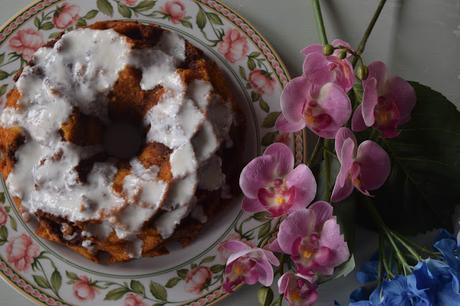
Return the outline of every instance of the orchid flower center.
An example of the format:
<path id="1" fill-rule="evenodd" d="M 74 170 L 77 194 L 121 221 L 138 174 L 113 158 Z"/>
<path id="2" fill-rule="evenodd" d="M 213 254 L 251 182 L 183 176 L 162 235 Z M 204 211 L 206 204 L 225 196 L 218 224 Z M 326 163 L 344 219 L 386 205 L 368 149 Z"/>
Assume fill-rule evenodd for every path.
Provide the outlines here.
<path id="1" fill-rule="evenodd" d="M 331 124 L 332 120 L 332 117 L 326 113 L 324 111 L 315 101 L 310 101 L 312 102 L 309 102 L 304 112 L 304 116 L 306 124 L 315 130 L 319 130 L 323 129 L 327 127 Z"/>
<path id="2" fill-rule="evenodd" d="M 302 238 L 299 245 L 298 246 L 298 254 L 299 260 L 305 263 L 305 262 L 309 262 L 313 256 L 317 251 L 319 247 L 318 245 L 319 235 L 316 233 L 314 233 L 309 236 Z"/>
<path id="3" fill-rule="evenodd" d="M 376 126 L 385 128 L 386 127 L 396 127 L 398 122 L 400 118 L 400 113 L 398 108 L 396 104 L 393 100 L 389 98 L 381 95 L 378 99 L 378 103 L 375 108 L 374 113 L 376 124 Z"/>
<path id="4" fill-rule="evenodd" d="M 262 205 L 264 205 L 273 215 L 278 216 L 283 214 L 293 205 L 293 201 L 295 197 L 295 189 L 293 186 L 289 188 L 283 178 L 276 178 L 265 187 L 259 190 L 258 198 Z"/>

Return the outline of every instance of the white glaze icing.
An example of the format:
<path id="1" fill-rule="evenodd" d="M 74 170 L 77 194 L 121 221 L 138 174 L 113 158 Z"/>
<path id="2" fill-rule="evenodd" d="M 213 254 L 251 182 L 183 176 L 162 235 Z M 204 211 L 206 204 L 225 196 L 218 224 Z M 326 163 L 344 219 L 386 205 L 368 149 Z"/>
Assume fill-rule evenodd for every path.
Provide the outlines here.
<path id="1" fill-rule="evenodd" d="M 21 109 L 7 108 L 0 114 L 0 126 L 8 127 L 18 125 L 24 128 L 26 141 L 16 152 L 17 163 L 6 181 L 12 195 L 20 197 L 25 209 L 32 213 L 42 211 L 66 218 L 70 221 L 107 220 L 100 224 L 88 224 L 87 229 L 88 234 L 105 240 L 114 230 L 119 238 L 133 240 L 133 257 L 140 257 L 143 244 L 135 237 L 143 224 L 157 214 L 161 207 L 166 211 L 154 223 L 164 239 L 169 237 L 182 219 L 189 215 L 197 202 L 194 196 L 197 186 L 212 190 L 217 189 L 223 181 L 219 162 L 217 168 L 211 168 L 209 164 L 217 165 L 215 153 L 228 133 L 233 114 L 224 101 L 212 92 L 212 86 L 208 81 L 194 80 L 188 86 L 183 83 L 175 69 L 185 58 L 185 41 L 175 33 L 164 32 L 157 45 L 150 49 L 134 50 L 127 39 L 112 30 L 77 29 L 63 35 L 53 48 L 40 48 L 34 56 L 34 67 L 26 66 L 17 83 L 17 87 L 21 94 L 19 102 Z M 150 90 L 160 84 L 167 89 L 157 104 L 149 110 L 144 118 L 144 125 L 148 127 L 147 142 L 159 142 L 173 150 L 169 159 L 174 180 L 169 184 L 158 179 L 158 167 L 154 166 L 147 169 L 136 159 L 131 160 L 131 173 L 124 178 L 122 196 L 113 191 L 112 182 L 117 170 L 114 161 L 95 163 L 85 182 L 81 181 L 75 168 L 81 161 L 101 151 L 102 147 L 84 147 L 62 142 L 58 131 L 75 107 L 84 113 L 93 115 L 108 123 L 106 96 L 117 79 L 120 71 L 128 65 L 133 66 L 142 71 L 141 89 Z"/>

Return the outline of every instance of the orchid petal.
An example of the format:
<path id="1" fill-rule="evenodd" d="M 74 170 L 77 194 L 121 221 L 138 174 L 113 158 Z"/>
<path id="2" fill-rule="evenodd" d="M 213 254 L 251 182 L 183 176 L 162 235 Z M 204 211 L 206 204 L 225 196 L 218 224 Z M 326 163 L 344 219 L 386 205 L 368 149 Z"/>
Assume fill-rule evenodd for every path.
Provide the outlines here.
<path id="1" fill-rule="evenodd" d="M 280 264 L 280 263 L 277 257 L 270 251 L 263 249 L 261 249 L 261 250 L 267 259 L 270 264 L 274 266 L 279 266 Z"/>
<path id="2" fill-rule="evenodd" d="M 359 145 L 356 160 L 360 166 L 360 172 L 361 188 L 364 190 L 374 190 L 380 188 L 384 184 L 390 173 L 391 167 L 390 159 L 386 151 L 373 141 L 367 140 Z"/>
<path id="3" fill-rule="evenodd" d="M 341 162 L 341 154 L 343 146 L 345 140 L 349 138 L 352 139 L 356 147 L 357 142 L 355 137 L 351 130 L 345 127 L 341 127 L 337 132 L 335 136 L 335 149 L 337 157 Z"/>
<path id="4" fill-rule="evenodd" d="M 301 54 L 305 55 L 305 56 L 311 53 L 322 53 L 323 51 L 323 46 L 320 44 L 312 44 L 306 47 L 301 50 Z"/>
<path id="5" fill-rule="evenodd" d="M 243 169 L 240 175 L 239 183 L 244 195 L 250 198 L 256 198 L 258 193 L 259 189 L 265 187 L 267 183 L 273 179 L 274 166 L 273 160 L 271 156 L 259 156 L 254 159 L 247 164 Z"/>
<path id="6" fill-rule="evenodd" d="M 356 109 L 352 117 L 352 121 L 351 126 L 353 131 L 357 132 L 364 131 L 367 127 L 363 117 L 362 110 L 362 104 L 360 104 Z"/>
<path id="7" fill-rule="evenodd" d="M 368 79 L 363 82 L 363 93 L 362 112 L 362 116 L 365 124 L 369 127 L 373 126 L 375 122 L 375 109 L 378 103 L 378 92 L 377 85 L 378 87 L 377 79 L 372 77 L 368 77 Z"/>
<path id="8" fill-rule="evenodd" d="M 281 110 L 287 121 L 294 123 L 296 122 L 303 121 L 303 112 L 310 88 L 309 82 L 307 78 L 302 76 L 290 80 L 285 87 L 281 95 L 280 100 Z"/>
<path id="9" fill-rule="evenodd" d="M 287 290 L 289 282 L 289 277 L 290 279 L 291 272 L 286 272 L 279 278 L 278 283 L 278 290 L 280 294 L 285 294 Z"/>
<path id="10" fill-rule="evenodd" d="M 254 250 L 249 247 L 248 249 L 242 250 L 234 253 L 230 255 L 226 262 L 227 266 L 229 265 L 240 258 L 254 251 Z"/>
<path id="11" fill-rule="evenodd" d="M 331 197 L 331 201 L 335 203 L 339 202 L 347 198 L 352 194 L 354 187 L 351 181 L 349 179 L 344 182 L 343 186 L 339 187 L 337 183 L 334 186 L 333 191 Z"/>
<path id="12" fill-rule="evenodd" d="M 372 78 L 375 78 L 377 83 L 377 95 L 379 96 L 384 94 L 385 92 L 385 86 L 387 75 L 387 69 L 385 63 L 384 63 L 380 61 L 374 61 L 368 65 L 368 80 Z"/>
<path id="13" fill-rule="evenodd" d="M 251 247 L 245 243 L 239 240 L 228 240 L 221 244 L 221 246 L 227 250 L 232 253 L 237 253 L 243 251 L 245 251 L 251 249 Z"/>
<path id="14" fill-rule="evenodd" d="M 282 253 L 282 249 L 280 247 L 277 239 L 274 240 L 266 245 L 265 248 L 270 251 L 278 253 Z"/>
<path id="15" fill-rule="evenodd" d="M 350 254 L 347 243 L 345 241 L 343 236 L 340 232 L 340 227 L 337 222 L 335 217 L 325 222 L 322 229 L 320 241 L 320 246 L 327 248 L 334 251 L 334 255 L 333 266 L 335 267 L 345 262 L 350 256 Z"/>
<path id="16" fill-rule="evenodd" d="M 267 286 L 271 286 L 273 282 L 274 275 L 273 268 L 268 261 L 264 260 L 260 260 L 256 262 L 257 273 L 258 275 L 258 280 L 262 285 Z"/>
<path id="17" fill-rule="evenodd" d="M 294 243 L 300 238 L 306 236 L 314 227 L 314 220 L 313 213 L 309 210 L 303 209 L 305 210 L 298 210 L 289 215 L 281 224 L 279 230 L 277 239 L 280 247 L 284 253 L 291 255 L 292 253 Z"/>
<path id="18" fill-rule="evenodd" d="M 301 120 L 295 122 L 291 122 L 287 120 L 283 114 L 281 113 L 277 119 L 275 123 L 275 128 L 279 131 L 283 133 L 289 133 L 296 132 L 302 130 L 305 126 L 305 120 L 301 119 Z"/>
<path id="19" fill-rule="evenodd" d="M 258 199 L 252 199 L 245 197 L 244 197 L 242 201 L 242 208 L 244 211 L 251 212 L 260 212 L 265 210 L 264 206 L 260 203 Z"/>
<path id="20" fill-rule="evenodd" d="M 312 211 L 316 217 L 316 221 L 315 228 L 317 228 L 321 226 L 329 219 L 333 216 L 333 207 L 328 202 L 322 201 L 317 201 L 307 208 Z"/>
<path id="21" fill-rule="evenodd" d="M 290 148 L 286 145 L 282 143 L 274 143 L 269 146 L 265 150 L 263 156 L 272 156 L 272 161 L 275 166 L 273 177 L 280 177 L 284 176 L 290 172 L 294 167 L 294 157 L 292 152 Z"/>
<path id="22" fill-rule="evenodd" d="M 351 138 L 346 138 L 342 145 L 342 149 L 339 155 L 339 159 L 341 163 L 341 167 L 336 179 L 336 180 L 332 194 L 331 199 L 334 202 L 338 202 L 346 198 L 351 194 L 353 190 L 353 186 L 349 177 L 349 174 L 353 165 L 355 152 L 356 148 L 355 140 Z"/>
<path id="23" fill-rule="evenodd" d="M 314 176 L 310 169 L 304 164 L 300 164 L 285 177 L 287 188 L 295 187 L 296 192 L 295 193 L 294 204 L 292 205 L 298 208 L 302 208 L 306 206 L 313 201 L 316 194 L 317 184 Z"/>
<path id="24" fill-rule="evenodd" d="M 410 119 L 412 110 L 413 110 L 416 104 L 416 94 L 414 88 L 405 80 L 399 77 L 392 77 L 388 82 L 387 89 L 388 93 L 396 103 L 400 114 L 400 119 L 398 123 L 399 125 L 407 123 Z"/>

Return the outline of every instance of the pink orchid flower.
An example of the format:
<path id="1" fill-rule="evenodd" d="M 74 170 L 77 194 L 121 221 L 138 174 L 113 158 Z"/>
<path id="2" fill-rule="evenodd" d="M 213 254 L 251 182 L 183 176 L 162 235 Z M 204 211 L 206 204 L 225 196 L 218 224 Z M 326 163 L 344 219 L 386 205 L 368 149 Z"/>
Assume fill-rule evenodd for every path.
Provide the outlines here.
<path id="1" fill-rule="evenodd" d="M 391 168 L 390 159 L 387 153 L 375 142 L 368 140 L 364 141 L 358 146 L 354 134 L 347 128 L 341 128 L 337 133 L 335 141 L 335 148 L 338 159 L 341 164 L 340 170 L 336 180 L 331 199 L 334 202 L 338 202 L 348 197 L 352 192 L 355 187 L 362 193 L 369 196 L 369 190 L 375 190 L 379 188 L 384 184 L 390 173 Z"/>
<path id="2" fill-rule="evenodd" d="M 332 73 L 329 76 L 329 81 L 332 81 L 340 86 L 347 92 L 352 88 L 355 81 L 355 79 L 353 67 L 349 60 L 350 54 L 348 53 L 346 59 L 340 59 L 338 56 L 339 50 L 335 50 L 333 54 L 328 56 L 323 54 L 323 46 L 320 44 L 311 44 L 302 50 L 302 52 L 307 58 L 311 53 L 321 54 L 323 57 L 316 57 L 315 60 L 316 60 L 314 68 L 315 70 L 324 69 L 328 70 Z M 339 39 L 336 39 L 332 41 L 331 45 L 335 47 L 345 47 L 349 49 L 352 49 L 349 43 Z M 311 63 L 305 59 L 303 68 L 304 70 L 304 74 L 311 73 L 312 69 Z"/>
<path id="3" fill-rule="evenodd" d="M 317 286 L 306 279 L 299 274 L 295 274 L 291 272 L 287 272 L 282 275 L 278 281 L 278 285 L 279 293 L 284 295 L 284 297 L 288 302 L 290 306 L 311 306 L 317 301 L 318 297 Z"/>
<path id="4" fill-rule="evenodd" d="M 279 262 L 275 255 L 270 251 L 259 248 L 254 248 L 243 242 L 238 240 L 232 240 L 225 242 L 225 248 L 233 251 L 229 258 L 228 258 L 224 272 L 224 280 L 223 287 L 226 292 L 232 292 L 239 285 L 243 283 L 252 285 L 258 282 L 265 286 L 269 286 L 273 283 L 274 274 L 272 266 L 278 266 Z"/>
<path id="5" fill-rule="evenodd" d="M 307 205 L 314 199 L 316 192 L 316 181 L 310 169 L 305 164 L 300 164 L 294 170 L 294 157 L 292 151 L 285 145 L 281 143 L 275 143 L 266 148 L 262 156 L 257 157 L 247 164 L 243 170 L 240 177 L 240 186 L 245 196 L 243 200 L 242 206 L 245 211 L 251 212 L 268 211 L 274 218 L 296 210 L 304 208 Z"/>
<path id="6" fill-rule="evenodd" d="M 371 63 L 368 67 L 368 78 L 363 81 L 363 101 L 361 105 L 357 107 L 352 119 L 352 127 L 353 131 L 360 131 L 364 130 L 368 127 L 374 127 L 380 130 L 385 138 L 392 138 L 399 135 L 398 126 L 406 123 L 410 120 L 412 111 L 416 103 L 416 96 L 414 88 L 405 80 L 399 77 L 394 76 L 390 76 L 384 63 L 379 61 Z"/>
<path id="7" fill-rule="evenodd" d="M 324 138 L 333 139 L 337 130 L 347 122 L 351 115 L 352 110 L 350 101 L 343 87 L 336 83 L 334 72 L 328 69 L 324 54 L 315 52 L 310 54 L 305 58 L 304 69 L 304 75 L 293 79 L 287 84 L 282 93 L 281 98 L 281 105 L 282 115 L 280 115 L 276 123 L 276 128 L 282 132 L 294 132 L 307 127 L 319 136 Z"/>
<path id="8" fill-rule="evenodd" d="M 310 282 L 315 282 L 318 275 L 323 275 L 328 276 L 333 274 L 334 268 L 345 262 L 350 256 L 347 244 L 340 232 L 340 227 L 332 213 L 334 208 L 328 203 L 323 201 L 319 201 L 311 205 L 309 208 L 297 211 L 291 214 L 281 223 L 277 238 L 277 242 L 281 250 L 286 254 L 290 255 L 292 260 L 296 266 L 297 272 Z"/>

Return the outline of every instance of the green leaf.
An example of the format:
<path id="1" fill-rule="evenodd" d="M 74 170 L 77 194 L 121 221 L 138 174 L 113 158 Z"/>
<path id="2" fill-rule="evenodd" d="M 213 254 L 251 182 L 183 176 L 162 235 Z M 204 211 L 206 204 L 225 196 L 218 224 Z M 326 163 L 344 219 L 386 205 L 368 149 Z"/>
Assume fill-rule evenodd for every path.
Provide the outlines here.
<path id="1" fill-rule="evenodd" d="M 58 270 L 54 270 L 51 276 L 51 280 L 50 278 L 51 283 L 51 287 L 57 292 L 60 290 L 62 283 L 62 277 L 59 271 Z"/>
<path id="2" fill-rule="evenodd" d="M 10 215 L 9 217 L 10 223 L 11 228 L 15 231 L 17 231 L 17 223 L 15 219 Z"/>
<path id="3" fill-rule="evenodd" d="M 258 101 L 261 97 L 257 92 L 253 91 L 251 93 L 251 100 L 254 102 Z"/>
<path id="4" fill-rule="evenodd" d="M 219 16 L 216 14 L 211 12 L 207 12 L 206 14 L 209 19 L 209 20 L 212 24 L 219 25 L 223 25 L 223 23 Z"/>
<path id="5" fill-rule="evenodd" d="M 251 58 L 249 57 L 247 61 L 247 65 L 250 70 L 254 70 L 256 67 L 256 63 L 253 58 Z"/>
<path id="6" fill-rule="evenodd" d="M 214 265 L 210 267 L 210 270 L 214 273 L 218 273 L 224 270 L 225 269 L 225 265 L 219 264 L 215 265 Z"/>
<path id="7" fill-rule="evenodd" d="M 353 272 L 356 266 L 354 255 L 350 255 L 352 256 L 344 263 L 335 269 L 334 273 L 332 277 L 327 279 L 328 280 L 336 279 L 341 277 L 345 277 L 351 273 L 352 272 Z"/>
<path id="8" fill-rule="evenodd" d="M 162 301 L 166 301 L 167 299 L 167 292 L 165 288 L 161 285 L 153 281 L 151 281 L 150 284 L 150 291 L 153 296 L 157 299 Z"/>
<path id="9" fill-rule="evenodd" d="M 180 21 L 183 26 L 189 28 L 193 28 L 193 26 L 191 22 L 187 20 L 183 19 Z"/>
<path id="10" fill-rule="evenodd" d="M 265 211 L 261 212 L 259 212 L 254 214 L 252 217 L 254 219 L 260 222 L 264 222 L 270 220 L 272 218 L 270 213 Z"/>
<path id="11" fill-rule="evenodd" d="M 81 18 L 77 21 L 76 26 L 79 27 L 83 27 L 87 25 L 87 23 L 85 19 Z"/>
<path id="12" fill-rule="evenodd" d="M 381 144 L 391 157 L 392 167 L 390 177 L 382 188 L 372 194 L 376 195 L 372 200 L 377 206 L 384 220 L 390 227 L 407 234 L 421 233 L 436 228 L 446 228 L 451 231 L 453 223 L 451 219 L 456 205 L 460 204 L 460 113 L 453 104 L 446 99 L 443 95 L 423 85 L 412 82 L 411 85 L 415 88 L 417 96 L 417 103 L 413 111 L 411 120 L 401 128 L 401 134 L 395 138 L 382 140 Z"/>
<path id="13" fill-rule="evenodd" d="M 258 57 L 260 54 L 260 52 L 254 51 L 250 53 L 249 56 L 249 57 L 254 58 Z"/>
<path id="14" fill-rule="evenodd" d="M 121 4 L 118 4 L 117 9 L 118 7 L 118 13 L 119 11 L 120 15 L 126 18 L 131 18 L 132 14 L 131 10 L 126 6 Z"/>
<path id="15" fill-rule="evenodd" d="M 0 96 L 2 96 L 6 93 L 8 85 L 6 84 L 4 84 L 0 86 Z"/>
<path id="16" fill-rule="evenodd" d="M 262 123 L 262 126 L 266 128 L 270 128 L 274 126 L 276 121 L 280 114 L 280 112 L 270 112 L 265 118 Z"/>
<path id="17" fill-rule="evenodd" d="M 45 289 L 49 289 L 50 287 L 49 283 L 48 282 L 43 276 L 37 275 L 33 275 L 33 278 L 36 284 L 40 287 Z"/>
<path id="18" fill-rule="evenodd" d="M 241 77 L 245 80 L 247 80 L 245 71 L 244 67 L 240 66 L 239 67 L 239 73 Z"/>
<path id="19" fill-rule="evenodd" d="M 98 12 L 97 10 L 90 10 L 90 12 L 89 10 L 83 18 L 88 19 L 92 19 L 97 16 Z"/>
<path id="20" fill-rule="evenodd" d="M 204 258 L 200 261 L 200 265 L 203 265 L 201 264 L 212 262 L 215 258 L 215 256 L 209 256 Z"/>
<path id="21" fill-rule="evenodd" d="M 188 270 L 186 269 L 181 269 L 176 272 L 178 276 L 182 279 L 185 279 L 188 272 Z"/>
<path id="22" fill-rule="evenodd" d="M 162 306 L 166 305 L 167 302 L 160 302 L 158 303 L 154 303 L 153 306 Z"/>
<path id="23" fill-rule="evenodd" d="M 270 232 L 271 228 L 271 222 L 268 221 L 261 226 L 258 231 L 258 239 L 260 239 L 264 237 Z"/>
<path id="24" fill-rule="evenodd" d="M 9 75 L 10 74 L 5 71 L 1 70 L 0 71 L 0 80 L 2 80 L 6 79 Z"/>
<path id="25" fill-rule="evenodd" d="M 0 56 L 0 63 L 1 65 L 4 61 L 5 57 L 5 53 L 1 53 Z"/>
<path id="26" fill-rule="evenodd" d="M 174 277 L 170 279 L 169 279 L 165 286 L 167 288 L 172 288 L 176 286 L 181 280 L 181 278 L 179 277 Z"/>
<path id="27" fill-rule="evenodd" d="M 200 9 L 197 14 L 196 19 L 196 23 L 198 27 L 198 28 L 202 29 L 206 26 L 207 20 L 206 15 L 203 10 Z"/>
<path id="28" fill-rule="evenodd" d="M 111 17 L 113 16 L 113 7 L 111 3 L 107 0 L 97 0 L 97 8 L 104 14 Z"/>
<path id="29" fill-rule="evenodd" d="M 41 27 L 42 30 L 50 30 L 54 28 L 54 26 L 52 22 L 46 22 L 42 24 Z"/>
<path id="30" fill-rule="evenodd" d="M 268 104 L 265 100 L 261 99 L 260 98 L 259 104 L 260 108 L 264 111 L 268 113 L 269 111 L 270 113 L 270 108 Z"/>
<path id="31" fill-rule="evenodd" d="M 268 146 L 273 143 L 275 138 L 277 134 L 277 132 L 268 132 L 262 137 L 261 144 L 264 146 Z"/>
<path id="32" fill-rule="evenodd" d="M 134 10 L 138 12 L 142 12 L 147 11 L 151 9 L 155 6 L 156 1 L 154 0 L 144 0 L 139 3 L 139 4 L 134 7 Z"/>
<path id="33" fill-rule="evenodd" d="M 4 203 L 5 201 L 5 194 L 2 192 L 0 192 L 0 202 Z"/>
<path id="34" fill-rule="evenodd" d="M 140 281 L 136 280 L 131 280 L 130 285 L 131 289 L 138 294 L 143 296 L 145 292 L 145 288 L 143 284 Z"/>
<path id="35" fill-rule="evenodd" d="M 77 280 L 79 279 L 77 274 L 73 272 L 65 271 L 67 272 L 65 272 L 68 279 L 73 280 Z"/>
<path id="36" fill-rule="evenodd" d="M 38 28 L 36 29 L 41 29 L 41 23 L 39 18 L 37 17 L 35 17 L 34 20 L 34 25 Z"/>
<path id="37" fill-rule="evenodd" d="M 54 39 L 58 38 L 61 34 L 63 32 L 55 32 L 51 33 L 48 37 L 50 39 Z"/>
<path id="38" fill-rule="evenodd" d="M 113 300 L 118 300 L 124 296 L 125 294 L 129 292 L 129 289 L 125 287 L 122 287 L 118 288 L 111 290 L 105 295 L 104 300 L 110 300 L 115 301 Z"/>
<path id="39" fill-rule="evenodd" d="M 0 240 L 5 240 L 5 242 L 8 238 L 8 230 L 6 226 L 2 225 L 1 227 L 0 225 Z"/>
<path id="40" fill-rule="evenodd" d="M 257 295 L 258 301 L 260 306 L 270 306 L 273 300 L 274 296 L 272 289 L 269 287 L 262 287 L 258 289 Z"/>

